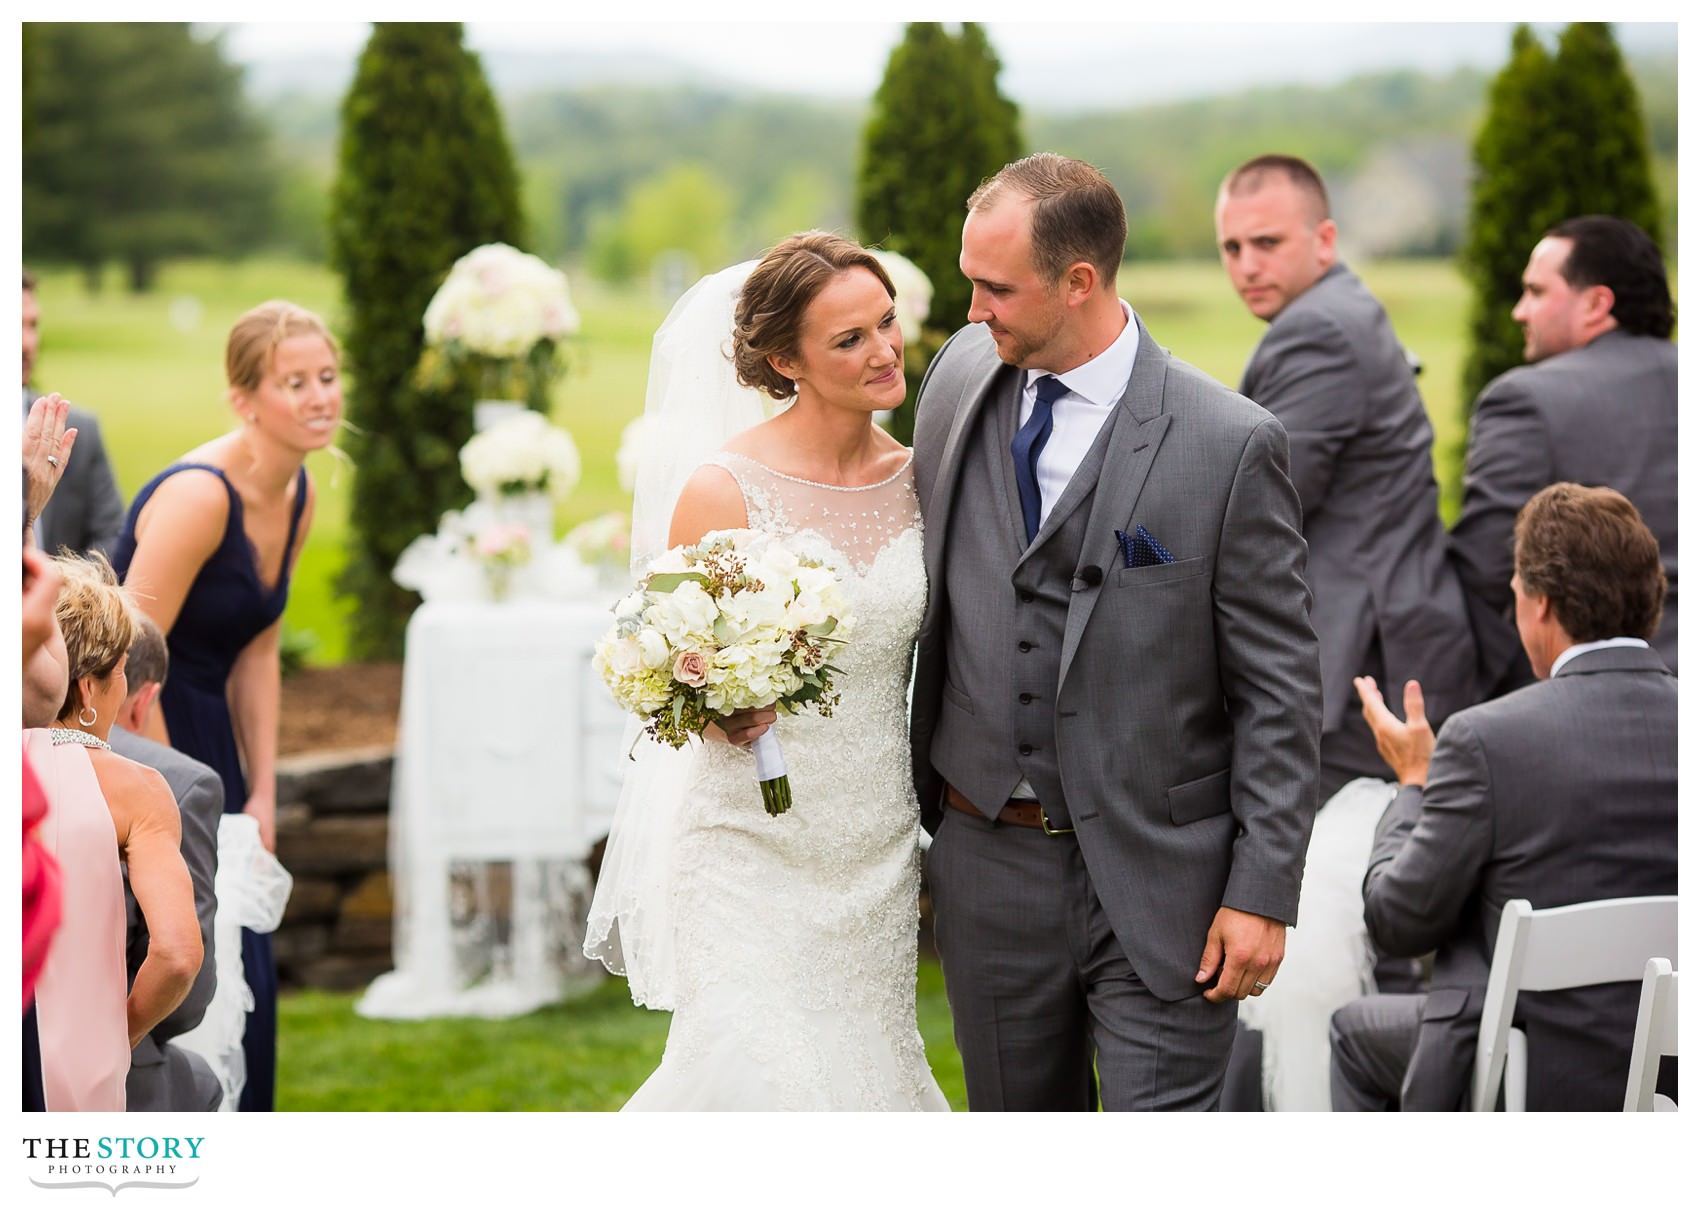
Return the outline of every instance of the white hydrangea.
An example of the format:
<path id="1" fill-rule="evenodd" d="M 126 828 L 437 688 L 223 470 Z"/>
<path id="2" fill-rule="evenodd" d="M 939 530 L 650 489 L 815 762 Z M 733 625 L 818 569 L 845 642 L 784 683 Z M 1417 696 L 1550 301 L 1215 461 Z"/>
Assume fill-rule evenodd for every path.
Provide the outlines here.
<path id="1" fill-rule="evenodd" d="M 628 494 L 635 491 L 638 470 L 649 441 L 649 423 L 644 415 L 640 415 L 624 427 L 616 454 L 616 464 L 619 483 Z"/>
<path id="2" fill-rule="evenodd" d="M 579 453 L 570 435 L 536 411 L 527 409 L 510 416 L 477 434 L 463 446 L 458 457 L 463 478 L 482 497 L 489 498 L 506 493 L 545 490 L 558 500 L 566 498 L 577 484 L 582 471 Z"/>
<path id="3" fill-rule="evenodd" d="M 543 338 L 558 340 L 578 332 L 581 320 L 571 301 L 566 274 L 535 257 L 500 242 L 477 247 L 456 262 L 424 313 L 426 340 L 435 346 L 454 342 L 473 353 L 494 359 L 522 358 Z"/>
<path id="4" fill-rule="evenodd" d="M 920 337 L 923 325 L 928 315 L 934 289 L 927 275 L 911 261 L 899 253 L 878 249 L 870 251 L 886 270 L 895 288 L 895 304 L 899 326 L 906 342 L 914 342 Z"/>

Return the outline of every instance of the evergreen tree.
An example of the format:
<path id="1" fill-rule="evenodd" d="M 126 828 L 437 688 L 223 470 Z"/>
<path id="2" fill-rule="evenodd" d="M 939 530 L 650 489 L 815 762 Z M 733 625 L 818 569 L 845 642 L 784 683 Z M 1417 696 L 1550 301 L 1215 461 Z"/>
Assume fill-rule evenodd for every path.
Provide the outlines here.
<path id="1" fill-rule="evenodd" d="M 1472 291 L 1470 324 L 1471 344 L 1466 360 L 1462 398 L 1467 415 L 1479 391 L 1495 376 L 1523 363 L 1521 329 L 1509 316 L 1521 292 L 1521 276 L 1532 248 L 1545 230 L 1565 218 L 1586 213 L 1609 213 L 1634 221 L 1658 239 L 1659 211 L 1652 184 L 1647 135 L 1639 98 L 1607 24 L 1575 23 L 1561 34 L 1556 55 L 1550 54 L 1526 25 L 1514 31 L 1511 59 L 1491 84 L 1487 113 L 1474 146 L 1476 169 L 1463 267 Z"/>
<path id="2" fill-rule="evenodd" d="M 185 22 L 34 23 L 24 26 L 24 114 L 22 157 L 22 234 L 28 258 L 80 265 L 91 288 L 98 287 L 102 268 L 113 258 L 124 262 L 132 290 L 147 290 L 163 258 L 186 254 L 237 255 L 250 249 L 269 227 L 276 181 L 265 130 L 250 113 L 242 94 L 240 70 L 225 61 L 219 40 L 197 38 Z"/>
<path id="3" fill-rule="evenodd" d="M 914 393 L 928 357 L 949 333 L 965 322 L 971 292 L 958 267 L 966 199 L 981 182 L 1020 154 L 1019 112 L 998 90 L 999 62 L 980 27 L 966 22 L 954 36 L 937 22 L 914 22 L 891 55 L 864 131 L 855 210 L 856 224 L 865 241 L 907 256 L 930 278 L 933 289 L 928 321 L 929 336 L 908 350 L 910 396 L 893 420 L 891 431 L 906 443 L 912 435 Z"/>
<path id="4" fill-rule="evenodd" d="M 343 279 L 351 438 L 348 445 L 355 466 L 348 560 L 339 588 L 357 602 L 350 647 L 361 657 L 399 656 L 406 619 L 418 599 L 394 584 L 390 573 L 403 548 L 417 536 L 435 529 L 443 511 L 465 504 L 471 495 L 459 474 L 458 451 L 472 433 L 472 386 L 426 387 L 416 374 L 423 346 L 423 311 L 453 262 L 478 245 L 497 241 L 523 244 L 516 169 L 496 104 L 477 57 L 464 47 L 460 23 L 375 23 L 342 106 L 342 134 L 330 218 L 331 261 Z"/>

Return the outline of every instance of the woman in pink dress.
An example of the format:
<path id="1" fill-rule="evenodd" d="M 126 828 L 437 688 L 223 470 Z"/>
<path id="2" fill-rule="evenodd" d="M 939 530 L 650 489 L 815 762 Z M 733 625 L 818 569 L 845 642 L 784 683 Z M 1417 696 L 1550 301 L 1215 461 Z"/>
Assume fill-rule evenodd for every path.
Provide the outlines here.
<path id="1" fill-rule="evenodd" d="M 132 609 L 105 560 L 62 557 L 55 562 L 65 581 L 55 609 L 58 631 L 45 646 L 64 661 L 65 693 L 54 728 L 25 730 L 26 754 L 51 807 L 41 827 L 41 838 L 58 861 L 63 881 L 63 917 L 35 989 L 47 1111 L 123 1111 L 131 1048 L 184 998 L 202 961 L 202 947 L 190 879 L 180 853 L 180 825 L 175 801 L 162 775 L 112 753 L 106 740 L 127 690 L 124 667 L 133 632 Z M 121 861 L 128 865 L 130 884 L 149 931 L 148 953 L 126 992 L 126 929 Z"/>

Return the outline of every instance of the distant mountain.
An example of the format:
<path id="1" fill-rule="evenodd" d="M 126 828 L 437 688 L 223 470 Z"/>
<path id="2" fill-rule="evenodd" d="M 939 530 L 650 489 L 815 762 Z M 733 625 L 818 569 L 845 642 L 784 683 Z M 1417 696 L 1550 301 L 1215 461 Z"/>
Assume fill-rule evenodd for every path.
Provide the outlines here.
<path id="1" fill-rule="evenodd" d="M 1470 174 L 1470 145 L 1481 116 L 1490 69 L 1461 69 L 1440 75 L 1407 70 L 1367 74 L 1331 85 L 1270 85 L 1182 101 L 1070 112 L 1023 109 L 1022 130 L 1027 145 L 1079 156 L 1103 167 L 1128 204 L 1131 252 L 1146 257 L 1209 256 L 1213 250 L 1212 204 L 1220 176 L 1247 156 L 1276 149 L 1313 159 L 1330 183 L 1347 246 L 1367 255 L 1451 253 L 1461 240 Z M 598 233 L 614 233 L 635 193 L 678 165 L 694 164 L 724 193 L 732 218 L 726 240 L 738 253 L 754 253 L 778 232 L 806 226 L 846 227 L 867 102 L 754 92 L 740 83 L 706 77 L 691 85 L 678 84 L 679 66 L 659 56 L 605 57 L 560 53 L 490 55 L 486 69 L 507 81 L 498 92 L 520 167 L 535 248 L 550 257 L 594 258 Z M 340 89 L 323 89 L 303 62 L 301 69 L 249 81 L 251 97 L 276 134 L 280 156 L 322 182 L 287 202 L 295 242 L 308 251 L 323 214 L 323 187 L 333 171 Z M 1677 72 L 1674 54 L 1630 59 L 1648 121 L 1670 248 L 1676 233 Z"/>
<path id="2" fill-rule="evenodd" d="M 640 88 L 685 86 L 740 91 L 745 85 L 730 74 L 707 71 L 677 59 L 657 54 L 608 54 L 567 49 L 546 51 L 492 51 L 479 53 L 487 76 L 496 92 L 505 97 L 616 84 Z M 357 56 L 302 55 L 251 61 L 244 66 L 249 95 L 261 103 L 286 96 L 341 96 L 352 79 Z"/>

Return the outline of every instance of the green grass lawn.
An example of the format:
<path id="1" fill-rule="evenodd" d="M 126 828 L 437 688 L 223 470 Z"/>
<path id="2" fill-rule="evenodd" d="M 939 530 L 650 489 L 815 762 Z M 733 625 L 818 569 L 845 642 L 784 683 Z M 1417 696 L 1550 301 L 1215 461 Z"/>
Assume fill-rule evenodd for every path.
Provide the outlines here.
<path id="1" fill-rule="evenodd" d="M 340 285 L 328 269 L 274 259 L 233 264 L 197 261 L 167 265 L 153 294 L 129 296 L 114 273 L 101 294 L 87 294 L 77 272 L 49 270 L 41 275 L 43 345 L 35 382 L 97 412 L 126 498 L 172 459 L 232 424 L 222 369 L 224 337 L 235 316 L 264 299 L 283 296 L 320 312 L 339 329 Z M 572 369 L 554 388 L 554 418 L 571 432 L 583 456 L 584 477 L 560 518 L 563 527 L 607 510 L 630 508 L 617 480 L 613 457 L 622 426 L 642 411 L 651 334 L 665 314 L 665 303 L 639 288 L 614 290 L 575 274 L 572 289 L 584 322 Z M 1215 263 L 1158 263 L 1126 266 L 1120 287 L 1162 343 L 1179 356 L 1232 386 L 1263 327 L 1245 311 Z M 1427 364 L 1420 386 L 1436 426 L 1436 461 L 1455 460 L 1459 435 L 1458 379 L 1464 351 L 1466 294 L 1450 262 L 1371 263 L 1358 268 L 1387 306 L 1400 336 Z M 317 638 L 311 662 L 333 665 L 346 657 L 346 612 L 353 607 L 331 591 L 343 560 L 351 473 L 327 454 L 316 454 L 308 463 L 321 489 L 320 508 L 297 575 L 284 622 Z M 1448 517 L 1456 503 L 1443 502 Z"/>
<path id="2" fill-rule="evenodd" d="M 670 1016 L 632 1006 L 624 979 L 611 977 L 591 992 L 571 1002 L 509 1020 L 453 1019 L 405 1022 L 367 1020 L 354 1014 L 355 995 L 307 991 L 282 996 L 279 1007 L 279 1063 L 277 1105 L 281 1111 L 616 1111 L 661 1061 Z M 954 1110 L 966 1110 L 966 1097 L 938 963 L 923 957 L 918 978 L 918 1019 L 932 1069 Z"/>

